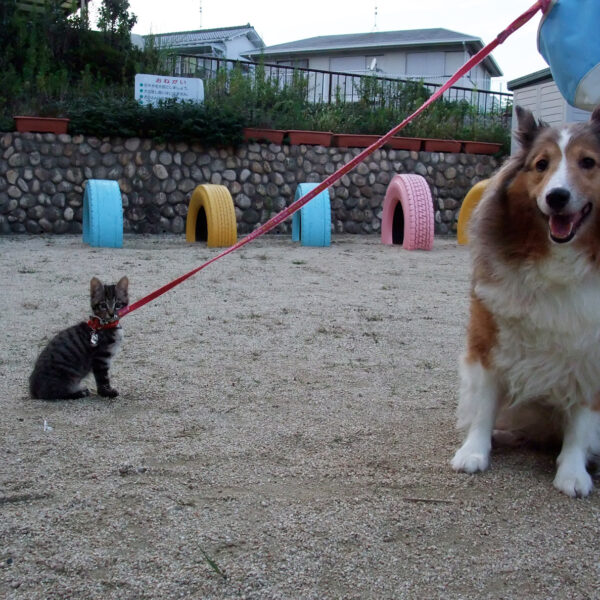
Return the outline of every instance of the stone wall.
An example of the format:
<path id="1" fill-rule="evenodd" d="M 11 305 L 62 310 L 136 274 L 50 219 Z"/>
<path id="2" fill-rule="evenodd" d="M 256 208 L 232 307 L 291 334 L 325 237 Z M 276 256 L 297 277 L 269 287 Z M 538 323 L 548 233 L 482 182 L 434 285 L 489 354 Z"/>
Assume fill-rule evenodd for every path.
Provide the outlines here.
<path id="1" fill-rule="evenodd" d="M 234 201 L 239 234 L 247 233 L 291 203 L 298 183 L 321 181 L 359 153 L 359 149 L 342 149 L 317 146 L 296 146 L 249 143 L 234 149 L 213 149 L 184 143 L 162 144 L 144 139 L 97 138 L 80 136 L 26 133 L 0 133 L 0 233 L 80 233 L 81 229 L 84 184 L 87 179 L 117 179 L 122 193 L 125 232 L 155 233 L 184 231 L 189 198 L 195 186 L 204 182 L 228 186 Z M 461 202 L 468 190 L 478 181 L 489 176 L 500 165 L 494 157 L 479 155 L 414 152 L 382 149 L 375 152 L 330 189 L 334 232 L 375 233 L 380 231 L 382 203 L 389 180 L 395 173 L 416 173 L 425 177 L 431 187 L 434 200 L 436 234 L 454 232 Z M 288 232 L 292 225 L 288 222 L 279 225 L 277 231 Z"/>

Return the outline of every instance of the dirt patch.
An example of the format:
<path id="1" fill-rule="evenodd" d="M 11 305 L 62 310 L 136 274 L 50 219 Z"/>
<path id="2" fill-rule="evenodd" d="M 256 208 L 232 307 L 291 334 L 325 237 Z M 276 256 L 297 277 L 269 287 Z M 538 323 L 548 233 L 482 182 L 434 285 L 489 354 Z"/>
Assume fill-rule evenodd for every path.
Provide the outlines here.
<path id="1" fill-rule="evenodd" d="M 530 450 L 494 451 L 491 471 L 478 476 L 456 475 L 448 463 L 460 440 L 454 428 L 457 358 L 462 349 L 469 287 L 469 251 L 452 240 L 436 239 L 433 252 L 410 252 L 380 244 L 376 237 L 337 236 L 330 248 L 306 248 L 277 237 L 264 238 L 219 261 L 159 299 L 122 319 L 126 341 L 111 373 L 119 398 L 56 402 L 33 401 L 27 395 L 26 381 L 36 355 L 51 334 L 88 316 L 88 281 L 93 274 L 108 281 L 127 274 L 134 300 L 196 266 L 217 252 L 176 237 L 126 236 L 124 249 L 89 248 L 77 237 L 1 237 L 0 241 L 2 339 L 0 377 L 2 459 L 0 463 L 0 597 L 19 599 L 76 598 L 378 598 L 593 598 L 600 573 L 597 555 L 599 493 L 582 500 L 571 500 L 553 490 L 554 455 Z"/>

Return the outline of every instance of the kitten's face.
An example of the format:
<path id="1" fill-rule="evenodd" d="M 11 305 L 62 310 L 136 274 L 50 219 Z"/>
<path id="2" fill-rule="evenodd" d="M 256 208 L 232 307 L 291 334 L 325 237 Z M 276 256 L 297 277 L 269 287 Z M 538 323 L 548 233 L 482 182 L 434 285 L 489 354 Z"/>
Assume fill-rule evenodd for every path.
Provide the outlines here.
<path id="1" fill-rule="evenodd" d="M 129 301 L 128 294 L 128 281 L 127 277 L 122 277 L 116 285 L 105 285 L 95 277 L 90 281 L 91 302 L 91 306 L 93 314 L 103 321 L 113 321 L 118 319 L 118 311 L 128 305 Z"/>

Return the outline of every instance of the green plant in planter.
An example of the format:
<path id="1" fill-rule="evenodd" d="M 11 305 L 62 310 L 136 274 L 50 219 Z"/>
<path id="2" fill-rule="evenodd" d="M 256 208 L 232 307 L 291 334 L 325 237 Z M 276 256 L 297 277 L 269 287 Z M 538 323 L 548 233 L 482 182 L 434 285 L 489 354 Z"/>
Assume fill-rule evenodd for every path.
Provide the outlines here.
<path id="1" fill-rule="evenodd" d="M 242 141 L 243 122 L 240 117 L 223 107 L 199 105 L 194 103 L 169 100 L 162 102 L 157 106 L 139 104 L 136 100 L 125 98 L 113 98 L 100 95 L 80 99 L 69 106 L 70 132 L 96 136 L 145 137 L 161 141 L 185 141 L 217 146 L 236 145 Z"/>
<path id="2" fill-rule="evenodd" d="M 206 105 L 211 106 L 219 106 L 229 112 L 238 114 L 247 126 L 287 129 L 304 129 L 311 123 L 307 115 L 307 104 L 308 81 L 302 73 L 295 71 L 289 80 L 282 80 L 277 76 L 268 75 L 262 62 L 254 66 L 251 76 L 242 70 L 244 66 L 239 64 L 232 69 L 220 68 L 215 77 L 207 81 L 206 90 Z"/>

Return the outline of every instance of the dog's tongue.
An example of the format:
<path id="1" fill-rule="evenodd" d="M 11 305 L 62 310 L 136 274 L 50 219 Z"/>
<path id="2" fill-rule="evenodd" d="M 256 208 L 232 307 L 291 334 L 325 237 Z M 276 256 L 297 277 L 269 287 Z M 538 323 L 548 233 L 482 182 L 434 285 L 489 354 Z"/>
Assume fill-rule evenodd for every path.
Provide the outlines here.
<path id="1" fill-rule="evenodd" d="M 559 239 L 567 238 L 571 234 L 575 219 L 575 215 L 552 215 L 549 220 L 550 231 L 553 237 Z"/>

